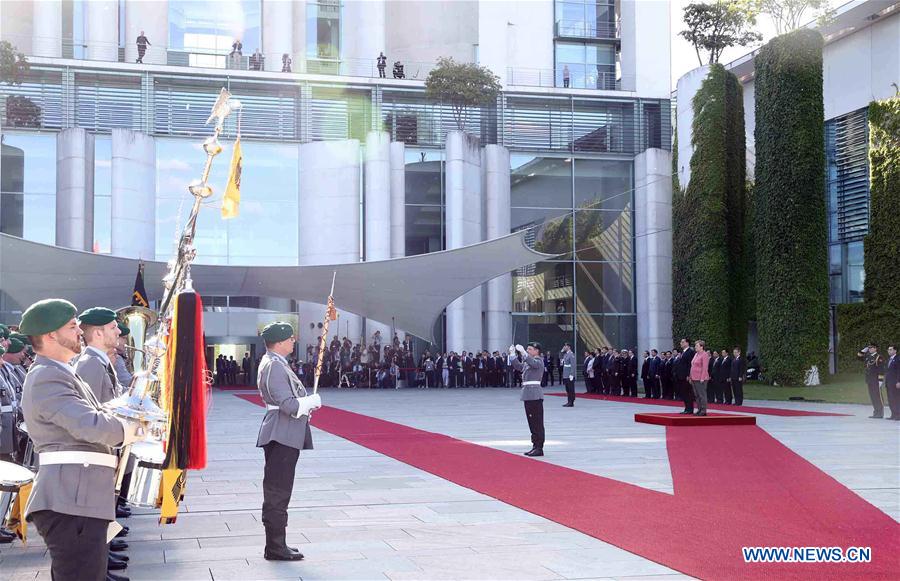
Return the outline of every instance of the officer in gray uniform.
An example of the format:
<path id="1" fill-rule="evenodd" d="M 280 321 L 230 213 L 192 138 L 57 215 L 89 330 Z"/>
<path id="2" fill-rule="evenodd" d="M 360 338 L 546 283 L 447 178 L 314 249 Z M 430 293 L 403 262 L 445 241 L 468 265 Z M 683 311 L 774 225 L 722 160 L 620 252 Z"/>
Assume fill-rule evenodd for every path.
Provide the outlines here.
<path id="1" fill-rule="evenodd" d="M 74 364 L 75 370 L 78 374 L 91 388 L 98 401 L 102 404 L 118 397 L 122 392 L 122 386 L 120 385 L 108 353 L 115 349 L 120 333 L 115 312 L 107 308 L 98 307 L 85 310 L 78 318 L 83 334 L 84 342 L 86 346 Z"/>
<path id="2" fill-rule="evenodd" d="M 23 391 L 22 408 L 40 465 L 25 512 L 26 520 L 33 522 L 48 548 L 51 559 L 51 577 L 55 579 L 104 580 L 107 574 L 107 529 L 115 514 L 115 472 L 117 457 L 111 452 L 114 447 L 130 444 L 143 438 L 140 423 L 120 420 L 104 411 L 88 385 L 79 377 L 68 362 L 81 351 L 80 332 L 74 305 L 61 299 L 47 299 L 34 304 L 23 313 L 20 331 L 29 336 L 37 355 L 27 374 Z"/>
<path id="3" fill-rule="evenodd" d="M 575 395 L 574 381 L 576 360 L 569 343 L 565 343 L 559 357 L 563 370 L 561 378 L 565 386 L 567 397 L 567 403 L 562 407 L 574 407 Z"/>
<path id="4" fill-rule="evenodd" d="M 522 373 L 522 389 L 520 398 L 524 403 L 526 415 L 531 435 L 532 449 L 524 454 L 528 456 L 543 456 L 543 448 L 545 437 L 543 418 L 543 391 L 541 387 L 541 382 L 544 371 L 544 366 L 540 343 L 532 342 L 528 344 L 527 350 L 520 345 L 510 346 L 508 361 L 510 366 Z M 523 355 L 523 361 L 519 361 L 515 354 L 517 352 Z"/>
<path id="5" fill-rule="evenodd" d="M 17 408 L 17 403 L 15 389 L 8 381 L 3 373 L 0 373 L 0 460 L 7 461 L 13 461 L 12 456 L 15 450 L 15 428 Z M 5 348 L 0 344 L 0 357 L 5 353 Z M 2 367 L 2 362 L 0 362 L 0 367 Z"/>
<path id="6" fill-rule="evenodd" d="M 309 420 L 310 412 L 321 407 L 320 395 L 308 395 L 300 380 L 289 367 L 286 357 L 294 352 L 295 332 L 289 323 L 275 322 L 266 326 L 260 334 L 266 345 L 266 353 L 262 358 L 258 367 L 258 389 L 267 409 L 258 436 L 257 447 L 264 448 L 265 462 L 263 488 L 262 520 L 266 532 L 265 560 L 298 561 L 305 557 L 297 550 L 286 545 L 287 509 L 292 493 L 296 465 L 300 450 L 313 448 Z"/>
<path id="7" fill-rule="evenodd" d="M 121 323 L 118 324 L 120 335 L 118 341 L 115 355 L 113 365 L 115 372 L 120 384 L 125 388 L 130 387 L 133 378 L 133 374 L 128 368 L 128 364 L 125 355 L 125 348 L 127 344 L 127 337 L 130 333 L 130 329 Z"/>

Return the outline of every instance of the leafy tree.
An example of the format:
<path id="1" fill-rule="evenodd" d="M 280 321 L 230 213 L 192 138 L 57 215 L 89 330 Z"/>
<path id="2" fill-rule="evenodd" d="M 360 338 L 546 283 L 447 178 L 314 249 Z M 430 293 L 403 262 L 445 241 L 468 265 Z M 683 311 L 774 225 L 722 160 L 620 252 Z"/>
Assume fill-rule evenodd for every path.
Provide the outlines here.
<path id="1" fill-rule="evenodd" d="M 469 109 L 494 103 L 501 88 L 499 78 L 487 68 L 473 63 L 457 63 L 451 58 L 438 58 L 437 65 L 429 74 L 425 82 L 426 96 L 430 99 L 450 105 L 459 130 L 464 130 Z"/>
<path id="2" fill-rule="evenodd" d="M 13 85 L 19 85 L 29 70 L 29 64 L 24 54 L 18 51 L 12 44 L 7 41 L 0 41 L 0 82 Z"/>
<path id="3" fill-rule="evenodd" d="M 685 6 L 683 19 L 688 28 L 678 33 L 694 46 L 700 66 L 704 64 L 701 52 L 708 53 L 708 64 L 717 63 L 724 49 L 733 46 L 744 46 L 762 40 L 762 35 L 751 29 L 756 25 L 757 5 L 753 0 L 717 0 L 711 3 L 692 3 Z"/>
<path id="4" fill-rule="evenodd" d="M 803 24 L 808 10 L 814 10 L 819 17 L 824 16 L 829 10 L 829 0 L 760 0 L 760 12 L 770 15 L 776 27 L 777 34 L 781 35 L 799 28 Z"/>

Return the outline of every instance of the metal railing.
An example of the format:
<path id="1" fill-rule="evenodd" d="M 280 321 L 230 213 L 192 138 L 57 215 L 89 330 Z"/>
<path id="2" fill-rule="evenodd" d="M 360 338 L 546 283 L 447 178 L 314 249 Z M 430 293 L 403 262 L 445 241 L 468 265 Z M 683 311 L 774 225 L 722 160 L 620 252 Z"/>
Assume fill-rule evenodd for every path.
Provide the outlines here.
<path id="1" fill-rule="evenodd" d="M 589 39 L 602 39 L 613 40 L 619 38 L 619 22 L 614 22 L 575 20 L 557 20 L 555 23 L 555 33 L 556 37 Z"/>
<path id="2" fill-rule="evenodd" d="M 570 68 L 567 82 L 564 69 L 514 68 L 507 68 L 507 85 L 511 86 L 534 87 L 545 87 L 602 90 L 629 90 L 623 87 L 622 78 L 617 77 L 617 73 L 604 71 L 586 71 L 584 65 L 577 65 L 573 64 Z"/>

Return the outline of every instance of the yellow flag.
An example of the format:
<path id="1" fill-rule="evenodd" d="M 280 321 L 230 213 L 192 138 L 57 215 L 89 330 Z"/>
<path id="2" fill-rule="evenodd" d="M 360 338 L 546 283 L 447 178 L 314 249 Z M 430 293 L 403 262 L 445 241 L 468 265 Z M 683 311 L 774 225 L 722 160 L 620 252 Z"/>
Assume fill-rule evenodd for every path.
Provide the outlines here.
<path id="1" fill-rule="evenodd" d="M 9 529 L 17 534 L 23 543 L 27 540 L 27 523 L 24 518 L 25 507 L 26 507 L 32 487 L 32 482 L 22 486 L 19 490 L 10 512 L 8 520 L 6 524 Z"/>
<path id="2" fill-rule="evenodd" d="M 242 171 L 242 157 L 240 141 L 240 136 L 238 136 L 234 143 L 231 163 L 228 181 L 223 199 L 221 214 L 223 219 L 230 219 L 238 216 L 239 212 L 241 175 Z"/>

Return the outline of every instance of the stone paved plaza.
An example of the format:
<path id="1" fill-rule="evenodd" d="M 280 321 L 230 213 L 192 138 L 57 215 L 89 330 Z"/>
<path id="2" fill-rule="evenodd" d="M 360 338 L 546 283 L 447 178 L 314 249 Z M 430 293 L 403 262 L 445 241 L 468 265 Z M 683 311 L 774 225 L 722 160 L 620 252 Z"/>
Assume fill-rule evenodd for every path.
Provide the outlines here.
<path id="1" fill-rule="evenodd" d="M 587 535 L 437 477 L 315 428 L 315 450 L 301 453 L 290 511 L 288 539 L 307 556 L 302 563 L 274 563 L 262 559 L 264 536 L 260 517 L 263 453 L 254 446 L 263 409 L 228 392 L 215 391 L 209 420 L 209 468 L 189 474 L 187 492 L 176 525 L 158 526 L 155 513 L 137 510 L 125 523 L 131 526 L 128 576 L 132 579 L 459 579 L 678 579 L 685 575 Z M 900 423 L 866 419 L 872 410 L 868 406 L 754 402 L 750 405 L 847 413 L 851 417 L 781 417 L 758 415 L 759 427 L 894 519 L 900 521 Z M 677 411 L 648 405 L 578 400 L 574 409 L 562 408 L 563 398 L 549 396 L 545 402 L 547 439 L 543 461 L 667 493 L 673 490 L 663 427 L 634 423 L 635 411 Z M 517 389 L 409 390 L 325 390 L 324 404 L 518 454 L 531 447 Z M 0 580 L 49 579 L 49 558 L 33 526 L 27 548 L 18 543 L 0 546 Z"/>

